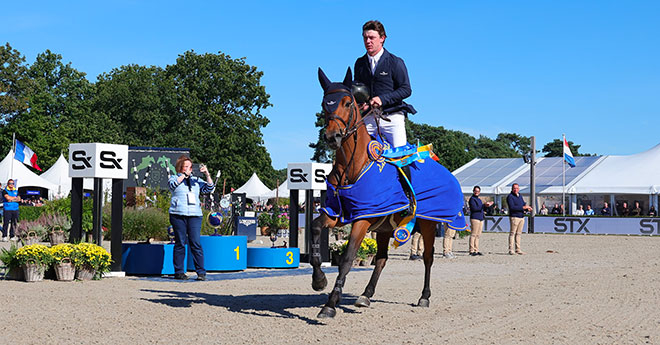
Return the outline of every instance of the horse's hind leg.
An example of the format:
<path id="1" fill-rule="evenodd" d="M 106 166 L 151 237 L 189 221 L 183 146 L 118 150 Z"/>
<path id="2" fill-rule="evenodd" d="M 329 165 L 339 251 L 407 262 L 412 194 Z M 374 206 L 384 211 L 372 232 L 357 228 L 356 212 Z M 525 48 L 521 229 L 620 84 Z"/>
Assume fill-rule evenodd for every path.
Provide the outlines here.
<path id="1" fill-rule="evenodd" d="M 340 302 L 343 286 L 347 275 L 351 268 L 353 260 L 355 259 L 357 251 L 362 242 L 363 239 L 370 224 L 370 220 L 360 220 L 353 223 L 349 240 L 339 266 L 339 273 L 336 280 L 334 288 L 330 294 L 327 302 L 317 316 L 320 318 L 333 318 L 336 314 L 336 305 Z"/>
<path id="2" fill-rule="evenodd" d="M 431 273 L 431 268 L 433 264 L 434 257 L 433 256 L 434 252 L 435 230 L 436 223 L 426 220 L 418 219 L 424 243 L 424 250 L 423 259 L 425 267 L 424 285 L 421 296 L 417 304 L 420 307 L 429 307 L 430 304 L 429 299 L 431 295 L 430 285 Z"/>
<path id="3" fill-rule="evenodd" d="M 322 291 L 327 285 L 327 280 L 325 274 L 321 268 L 320 238 L 322 228 L 333 227 L 337 224 L 337 219 L 334 220 L 325 214 L 323 212 L 320 216 L 313 220 L 311 230 L 312 234 L 311 243 L 311 248 L 310 263 L 313 268 L 312 281 L 312 288 L 316 291 Z"/>
<path id="4" fill-rule="evenodd" d="M 364 291 L 355 303 L 355 306 L 360 307 L 370 307 L 370 298 L 374 295 L 376 286 L 382 271 L 386 264 L 388 257 L 388 252 L 389 240 L 391 236 L 391 232 L 379 232 L 377 235 L 377 245 L 376 264 L 371 276 L 370 280 Z"/>

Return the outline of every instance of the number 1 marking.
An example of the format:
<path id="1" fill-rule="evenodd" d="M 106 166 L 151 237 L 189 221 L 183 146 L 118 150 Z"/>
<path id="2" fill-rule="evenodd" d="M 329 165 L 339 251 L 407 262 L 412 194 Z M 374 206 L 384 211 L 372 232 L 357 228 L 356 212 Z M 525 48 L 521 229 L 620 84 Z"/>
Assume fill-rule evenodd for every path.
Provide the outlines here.
<path id="1" fill-rule="evenodd" d="M 239 246 L 237 246 L 234 250 L 236 253 L 236 259 L 238 262 L 239 258 Z"/>

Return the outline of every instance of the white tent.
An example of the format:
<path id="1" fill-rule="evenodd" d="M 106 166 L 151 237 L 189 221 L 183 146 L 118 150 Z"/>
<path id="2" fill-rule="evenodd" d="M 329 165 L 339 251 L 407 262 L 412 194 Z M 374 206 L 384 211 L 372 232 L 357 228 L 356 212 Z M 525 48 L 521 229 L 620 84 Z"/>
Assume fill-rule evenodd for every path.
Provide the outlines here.
<path id="1" fill-rule="evenodd" d="M 64 197 L 68 195 L 71 190 L 72 185 L 72 181 L 69 175 L 69 164 L 61 153 L 60 156 L 53 166 L 39 176 L 56 185 L 56 189 L 54 191 L 54 195 Z M 83 182 L 83 189 L 88 190 L 94 190 L 93 179 L 91 178 L 85 178 Z M 103 190 L 111 195 L 112 179 L 103 179 Z"/>
<path id="2" fill-rule="evenodd" d="M 256 173 L 253 173 L 249 180 L 242 186 L 234 191 L 232 193 L 245 193 L 247 198 L 257 201 L 267 200 L 268 199 L 267 195 L 271 190 L 261 182 Z"/>
<path id="3" fill-rule="evenodd" d="M 286 179 L 278 188 L 271 191 L 264 196 L 268 199 L 274 198 L 277 196 L 281 198 L 290 198 L 290 191 L 288 188 L 288 184 Z M 306 190 L 299 190 L 299 203 L 303 204 L 305 200 Z M 320 197 L 320 190 L 313 190 L 313 197 Z M 278 194 L 276 196 L 276 189 Z"/>
<path id="4" fill-rule="evenodd" d="M 57 186 L 29 170 L 23 163 L 18 161 L 13 158 L 14 155 L 13 150 L 10 150 L 6 157 L 0 162 L 0 182 L 3 182 L 3 187 L 7 180 L 12 179 L 17 180 L 17 188 L 28 187 L 39 187 L 48 189 L 52 193 L 57 192 Z M 12 163 L 13 165 L 13 174 L 12 171 Z"/>
<path id="5" fill-rule="evenodd" d="M 68 163 L 61 153 L 60 156 L 53 166 L 39 176 L 56 185 L 57 185 L 57 189 L 55 191 L 55 195 L 66 196 L 71 189 L 71 179 L 68 175 Z"/>
<path id="6" fill-rule="evenodd" d="M 573 185 L 567 188 L 567 193 L 578 194 L 607 193 L 616 194 L 656 194 L 660 193 L 660 175 L 656 172 L 660 171 L 660 143 L 654 147 L 644 152 L 626 156 L 607 156 L 595 167 Z"/>

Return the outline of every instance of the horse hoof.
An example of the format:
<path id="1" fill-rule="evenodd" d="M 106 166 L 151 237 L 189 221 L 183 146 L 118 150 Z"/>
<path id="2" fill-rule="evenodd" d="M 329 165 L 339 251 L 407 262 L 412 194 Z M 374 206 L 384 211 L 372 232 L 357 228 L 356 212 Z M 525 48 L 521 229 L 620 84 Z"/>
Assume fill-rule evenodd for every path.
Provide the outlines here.
<path id="1" fill-rule="evenodd" d="M 313 278 L 312 284 L 312 288 L 316 291 L 320 291 L 324 290 L 327 286 L 327 279 L 324 275 L 322 279 L 314 280 Z"/>
<path id="2" fill-rule="evenodd" d="M 429 299 L 420 298 L 417 305 L 418 307 L 422 307 L 426 308 L 430 306 L 430 304 Z"/>
<path id="3" fill-rule="evenodd" d="M 334 318 L 336 314 L 336 310 L 333 308 L 325 306 L 322 309 L 317 316 L 317 318 Z"/>
<path id="4" fill-rule="evenodd" d="M 354 305 L 357 307 L 364 307 L 366 308 L 370 306 L 370 301 L 368 297 L 361 295 L 356 301 Z"/>

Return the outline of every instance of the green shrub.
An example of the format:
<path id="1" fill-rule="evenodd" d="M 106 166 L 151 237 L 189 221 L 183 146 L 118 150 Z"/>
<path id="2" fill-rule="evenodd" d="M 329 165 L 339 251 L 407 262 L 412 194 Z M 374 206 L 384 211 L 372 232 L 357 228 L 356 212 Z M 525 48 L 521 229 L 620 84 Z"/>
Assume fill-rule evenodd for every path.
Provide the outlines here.
<path id="1" fill-rule="evenodd" d="M 45 213 L 46 209 L 43 208 L 45 207 L 25 206 L 19 206 L 19 210 L 20 220 L 23 221 L 32 221 L 36 220 L 41 217 L 41 215 Z"/>
<path id="2" fill-rule="evenodd" d="M 123 240 L 130 240 L 145 241 L 151 238 L 162 241 L 168 240 L 167 229 L 169 225 L 169 215 L 156 208 L 145 208 L 141 209 L 129 208 L 125 208 L 123 215 Z"/>

